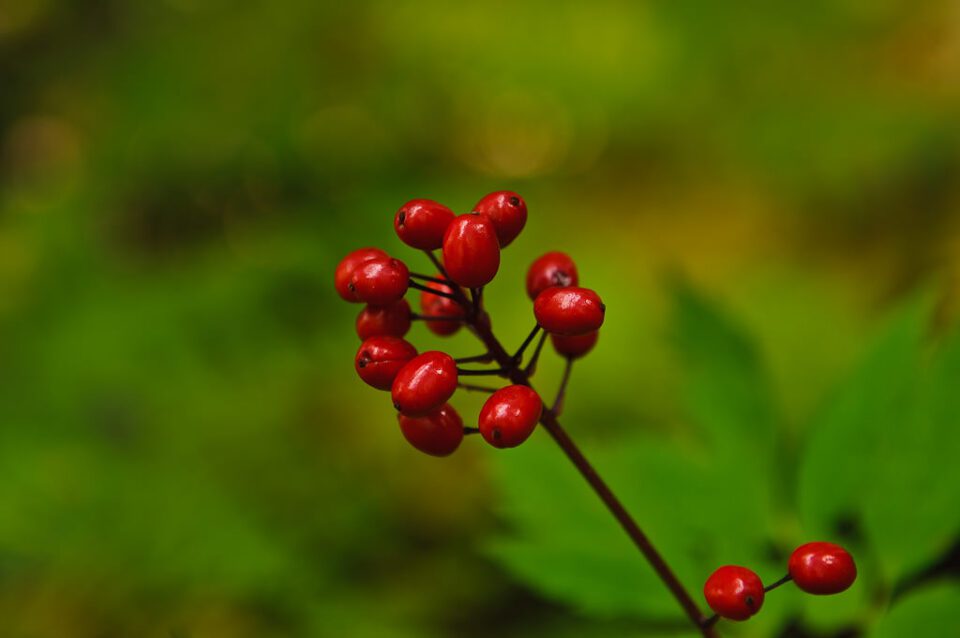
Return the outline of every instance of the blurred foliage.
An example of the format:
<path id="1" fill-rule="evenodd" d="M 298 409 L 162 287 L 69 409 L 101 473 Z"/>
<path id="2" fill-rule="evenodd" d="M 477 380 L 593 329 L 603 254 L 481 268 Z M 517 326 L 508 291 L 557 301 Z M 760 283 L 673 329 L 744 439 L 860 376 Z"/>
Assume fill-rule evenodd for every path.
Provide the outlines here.
<path id="1" fill-rule="evenodd" d="M 542 433 L 518 451 L 494 454 L 474 439 L 447 461 L 420 457 L 399 436 L 389 407 L 352 375 L 354 308 L 340 303 L 330 285 L 333 265 L 359 245 L 379 245 L 424 269 L 392 234 L 391 214 L 411 197 L 432 197 L 464 211 L 486 191 L 509 187 L 524 194 L 532 211 L 527 230 L 505 253 L 500 276 L 486 295 L 498 334 L 509 344 L 524 338 L 532 317 L 520 284 L 527 264 L 546 249 L 568 250 L 611 308 L 596 352 L 577 366 L 563 421 L 628 502 L 693 590 L 717 562 L 746 561 L 775 578 L 791 544 L 820 534 L 855 546 L 862 578 L 847 596 L 813 600 L 784 588 L 752 623 L 723 629 L 740 635 L 836 635 L 852 626 L 879 635 L 944 636 L 956 605 L 958 485 L 956 304 L 960 267 L 960 15 L 951 1 L 849 0 L 810 3 L 544 2 L 485 3 L 172 0 L 0 0 L 0 477 L 0 634 L 14 638 L 136 636 L 611 636 L 676 634 L 676 611 L 614 525 Z M 467 334 L 443 343 L 417 325 L 411 335 L 418 346 L 476 354 Z M 561 370 L 546 360 L 536 383 L 548 394 Z M 469 420 L 483 397 L 464 396 L 456 403 Z"/>

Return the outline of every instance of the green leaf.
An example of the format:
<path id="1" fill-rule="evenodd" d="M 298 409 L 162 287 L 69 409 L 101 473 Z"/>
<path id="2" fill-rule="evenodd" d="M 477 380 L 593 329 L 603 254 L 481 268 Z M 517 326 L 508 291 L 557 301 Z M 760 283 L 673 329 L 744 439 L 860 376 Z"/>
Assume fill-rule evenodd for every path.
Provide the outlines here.
<path id="1" fill-rule="evenodd" d="M 955 505 L 960 499 L 960 471 L 951 456 L 960 445 L 957 417 L 960 412 L 960 396 L 954 391 L 960 380 L 960 341 L 954 336 L 929 363 L 922 358 L 922 338 L 929 319 L 929 303 L 923 298 L 909 305 L 894 321 L 847 384 L 833 398 L 815 422 L 799 478 L 799 503 L 808 533 L 820 537 L 837 537 L 845 521 L 860 522 L 887 579 L 895 580 L 933 560 L 947 549 L 960 525 L 960 513 Z"/>
<path id="2" fill-rule="evenodd" d="M 895 604 L 870 633 L 871 638 L 901 638 L 906 635 L 915 638 L 940 638 L 960 635 L 960 616 L 957 612 L 960 607 L 960 585 L 954 582 L 942 582 L 911 593 Z"/>
<path id="3" fill-rule="evenodd" d="M 685 366 L 686 379 L 685 402 L 690 415 L 700 430 L 713 446 L 749 446 L 757 452 L 769 452 L 775 431 L 775 410 L 772 403 L 770 383 L 755 344 L 743 330 L 706 299 L 686 284 L 681 282 L 672 287 L 674 310 L 672 320 L 674 344 Z"/>

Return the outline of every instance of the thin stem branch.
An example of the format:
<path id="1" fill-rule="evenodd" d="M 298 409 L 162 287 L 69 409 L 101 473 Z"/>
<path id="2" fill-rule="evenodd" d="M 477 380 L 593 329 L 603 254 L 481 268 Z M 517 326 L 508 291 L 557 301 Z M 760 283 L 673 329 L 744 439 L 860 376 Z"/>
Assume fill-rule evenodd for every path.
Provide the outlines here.
<path id="1" fill-rule="evenodd" d="M 450 279 L 442 263 L 438 259 L 432 250 L 424 250 L 425 253 L 431 262 L 444 279 Z"/>
<path id="2" fill-rule="evenodd" d="M 497 392 L 498 388 L 487 386 L 464 383 L 458 383 L 458 387 L 465 390 L 470 391 L 475 391 L 488 393 L 492 393 Z"/>
<path id="3" fill-rule="evenodd" d="M 563 374 L 560 385 L 551 410 L 554 414 L 559 415 L 561 411 L 564 398 L 571 374 L 574 360 L 572 357 L 567 357 Z"/>
<path id="4" fill-rule="evenodd" d="M 411 320 L 432 321 L 453 321 L 460 322 L 464 321 L 464 317 L 460 316 L 436 315 L 426 315 L 412 312 L 410 316 Z"/>
<path id="5" fill-rule="evenodd" d="M 528 377 L 532 377 L 535 373 L 537 364 L 542 350 L 548 335 L 549 334 L 544 331 L 541 335 L 537 345 L 531 358 L 525 369 L 525 373 Z"/>
<path id="6" fill-rule="evenodd" d="M 482 310 L 482 304 L 483 286 L 476 288 L 471 288 L 471 297 L 474 307 L 475 313 L 479 314 Z"/>
<path id="7" fill-rule="evenodd" d="M 764 592 L 769 592 L 793 580 L 791 575 L 789 573 L 777 581 L 768 586 L 764 588 Z"/>
<path id="8" fill-rule="evenodd" d="M 464 427 L 464 435 L 471 435 L 479 433 L 479 428 L 477 427 Z"/>
<path id="9" fill-rule="evenodd" d="M 468 369 L 463 369 L 458 367 L 457 370 L 458 376 L 502 376 L 508 373 L 508 369 L 502 368 L 480 370 Z"/>
<path id="10" fill-rule="evenodd" d="M 646 535 L 612 491 L 599 475 L 560 424 L 554 410 L 544 410 L 540 422 L 574 465 L 624 530 L 677 601 L 691 622 L 700 632 L 704 638 L 717 638 L 712 625 L 706 625 L 706 619 L 691 596 Z M 474 321 L 470 323 L 475 333 L 495 359 L 506 371 L 506 375 L 514 384 L 531 385 L 529 377 L 504 348 L 493 334 L 489 324 Z"/>
<path id="11" fill-rule="evenodd" d="M 460 297 L 453 293 L 437 290 L 421 284 L 410 278 L 409 287 L 442 297 L 444 297 L 456 301 L 460 304 Z"/>
<path id="12" fill-rule="evenodd" d="M 445 278 L 442 278 L 430 276 L 419 273 L 410 272 L 408 277 L 412 278 L 439 284 L 453 288 L 451 282 Z"/>
<path id="13" fill-rule="evenodd" d="M 519 365 L 522 360 L 522 357 L 526 349 L 540 331 L 541 327 L 538 323 L 525 339 L 519 348 L 513 356 L 513 360 Z"/>
<path id="14" fill-rule="evenodd" d="M 492 362 L 493 358 L 490 353 L 485 353 L 485 354 L 473 356 L 458 358 L 454 360 L 457 364 L 470 363 L 488 363 Z"/>

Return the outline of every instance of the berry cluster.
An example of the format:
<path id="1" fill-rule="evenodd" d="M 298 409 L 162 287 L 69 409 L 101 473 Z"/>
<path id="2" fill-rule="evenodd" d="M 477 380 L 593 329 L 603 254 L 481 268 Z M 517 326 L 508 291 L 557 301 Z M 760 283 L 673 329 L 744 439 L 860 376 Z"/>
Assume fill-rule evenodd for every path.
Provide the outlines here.
<path id="1" fill-rule="evenodd" d="M 479 433 L 491 446 L 504 449 L 522 444 L 541 422 L 597 494 L 681 605 L 691 622 L 705 638 L 715 637 L 714 625 L 719 619 L 746 620 L 760 610 L 766 593 L 792 579 L 801 590 L 815 594 L 833 594 L 846 590 L 857 577 L 853 559 L 843 548 L 826 542 L 809 543 L 797 549 L 789 560 L 787 576 L 766 587 L 756 573 L 744 567 L 728 565 L 717 569 L 705 583 L 704 595 L 715 616 L 706 617 L 631 516 L 557 421 L 573 362 L 594 349 L 606 308 L 595 291 L 580 287 L 578 270 L 569 255 L 548 251 L 529 266 L 525 289 L 532 302 L 536 325 L 517 350 L 510 354 L 493 335 L 490 318 L 483 306 L 483 287 L 494 279 L 500 267 L 500 251 L 516 239 L 527 221 L 527 206 L 518 194 L 503 190 L 484 196 L 469 213 L 458 215 L 444 205 L 422 198 L 405 203 L 394 216 L 394 230 L 406 245 L 424 252 L 438 272 L 434 276 L 410 272 L 406 264 L 377 248 L 361 248 L 347 255 L 335 269 L 335 288 L 345 301 L 366 304 L 356 319 L 356 331 L 362 342 L 355 356 L 355 369 L 362 380 L 372 387 L 390 392 L 403 437 L 418 450 L 434 456 L 452 455 L 467 434 Z M 405 339 L 413 321 L 422 321 L 434 334 L 447 337 L 466 327 L 486 346 L 483 354 L 456 358 L 443 351 L 420 352 Z M 546 407 L 530 382 L 548 334 L 554 349 L 566 359 L 566 368 L 553 407 Z M 449 402 L 458 389 L 485 391 L 491 394 L 479 413 L 477 427 L 465 427 L 462 417 Z M 494 387 L 462 382 L 462 378 L 483 375 L 504 378 L 510 385 Z M 419 313 L 414 313 L 405 297 L 409 289 L 419 290 Z M 541 335 L 529 360 L 524 363 L 524 352 Z M 464 363 L 496 367 L 464 368 Z"/>
<path id="2" fill-rule="evenodd" d="M 857 571 L 853 558 L 847 551 L 838 545 L 826 542 L 811 542 L 798 547 L 789 558 L 787 575 L 766 588 L 757 574 L 746 567 L 731 565 L 719 567 L 707 580 L 704 587 L 704 594 L 709 607 L 717 614 L 707 622 L 714 622 L 721 617 L 742 622 L 761 610 L 766 593 L 791 580 L 804 592 L 817 595 L 826 595 L 840 593 L 850 587 L 856 579 Z"/>
<path id="3" fill-rule="evenodd" d="M 567 359 L 568 367 L 551 413 L 558 411 L 572 361 L 587 354 L 596 345 L 598 331 L 604 320 L 605 306 L 594 291 L 580 287 L 576 264 L 562 252 L 549 252 L 530 264 L 525 287 L 532 302 L 536 326 L 514 355 L 507 354 L 492 335 L 490 317 L 483 307 L 483 287 L 494 279 L 500 267 L 500 251 L 514 241 L 527 223 L 527 205 L 518 194 L 502 190 L 483 197 L 468 214 L 457 215 L 445 205 L 421 198 L 406 202 L 394 216 L 394 230 L 406 245 L 425 252 L 438 272 L 431 276 L 410 272 L 405 263 L 376 248 L 362 248 L 349 253 L 335 269 L 335 288 L 344 301 L 367 304 L 356 319 L 356 331 L 362 342 L 355 358 L 355 369 L 362 380 L 376 389 L 390 391 L 402 434 L 416 449 L 434 456 L 448 456 L 458 448 L 465 434 L 479 433 L 492 447 L 505 448 L 518 446 L 532 434 L 545 410 L 540 396 L 528 385 L 548 333 L 555 350 Z M 429 330 L 440 336 L 450 336 L 466 326 L 488 347 L 483 355 L 456 358 L 442 351 L 420 352 L 404 338 L 415 320 L 423 321 Z M 460 415 L 449 402 L 458 388 L 491 392 L 478 417 L 478 427 L 465 427 Z M 506 378 L 512 384 L 499 388 L 463 383 L 461 377 L 482 375 Z M 410 288 L 420 291 L 420 313 L 414 313 L 405 297 Z M 523 354 L 542 329 L 541 337 L 529 361 L 523 366 Z M 468 369 L 460 366 L 469 363 L 499 366 L 495 368 Z M 440 249 L 442 260 L 433 253 Z"/>

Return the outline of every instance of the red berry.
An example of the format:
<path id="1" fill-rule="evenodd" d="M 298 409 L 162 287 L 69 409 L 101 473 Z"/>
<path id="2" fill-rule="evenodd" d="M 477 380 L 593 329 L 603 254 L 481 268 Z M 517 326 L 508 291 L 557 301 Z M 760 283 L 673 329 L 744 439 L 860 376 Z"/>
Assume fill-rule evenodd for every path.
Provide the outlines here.
<path id="1" fill-rule="evenodd" d="M 368 261 L 359 266 L 354 272 L 350 282 L 350 287 L 354 292 L 357 298 L 369 304 L 376 305 L 388 305 L 402 298 L 406 292 L 409 284 L 409 271 L 405 264 L 400 260 L 387 257 Z"/>
<path id="2" fill-rule="evenodd" d="M 404 298 L 385 306 L 378 306 L 368 305 L 358 315 L 356 321 L 356 330 L 359 337 L 364 340 L 374 336 L 384 336 L 403 337 L 409 330 L 411 326 L 411 310 L 408 303 Z"/>
<path id="3" fill-rule="evenodd" d="M 523 199 L 515 193 L 510 191 L 499 191 L 488 194 L 484 197 L 474 206 L 473 211 L 488 217 L 493 224 L 498 238 L 500 247 L 505 249 L 519 234 L 525 225 L 527 218 L 527 207 Z"/>
<path id="4" fill-rule="evenodd" d="M 707 580 L 704 587 L 704 594 L 709 607 L 720 616 L 727 619 L 741 621 L 747 619 L 759 611 L 763 603 L 765 594 L 762 582 L 756 573 L 744 567 L 728 565 L 718 568 Z"/>
<path id="5" fill-rule="evenodd" d="M 826 595 L 839 593 L 850 587 L 856 579 L 857 571 L 853 558 L 844 548 L 830 542 L 811 542 L 798 547 L 790 557 L 788 564 L 789 573 L 800 589 L 808 593 L 819 595 Z"/>
<path id="6" fill-rule="evenodd" d="M 397 374 L 408 362 L 416 357 L 417 351 L 411 344 L 400 338 L 385 336 L 376 336 L 366 339 L 358 350 L 355 359 L 355 368 L 358 374 L 368 385 L 381 390 L 389 390 L 392 385 Z"/>
<path id="7" fill-rule="evenodd" d="M 436 295 L 426 291 L 422 291 L 420 297 L 420 303 L 422 314 L 427 317 L 435 316 L 440 317 L 465 317 L 465 309 L 453 300 L 442 296 Z M 428 329 L 439 336 L 448 336 L 457 332 L 461 327 L 462 323 L 458 321 L 443 320 L 431 321 L 426 319 L 425 323 Z M 442 292 L 454 292 L 450 286 L 434 282 L 427 282 L 426 287 Z"/>
<path id="8" fill-rule="evenodd" d="M 437 351 L 428 351 L 410 360 L 397 374 L 392 386 L 392 397 L 395 408 L 405 416 L 423 416 L 445 403 L 455 392 L 458 381 L 457 367 L 453 358 L 445 353 Z"/>
<path id="9" fill-rule="evenodd" d="M 534 303 L 534 314 L 540 326 L 548 332 L 564 335 L 581 335 L 598 330 L 604 322 L 605 307 L 600 298 L 593 290 L 576 287 L 551 287 L 542 291 L 537 297 Z"/>
<path id="10" fill-rule="evenodd" d="M 375 259 L 389 258 L 388 254 L 379 248 L 362 248 L 352 252 L 342 259 L 335 271 L 335 287 L 339 295 L 345 300 L 351 302 L 359 302 L 360 300 L 356 295 L 355 291 L 350 288 L 350 283 L 355 270 L 365 262 Z"/>
<path id="11" fill-rule="evenodd" d="M 578 274 L 575 263 L 568 255 L 562 252 L 554 251 L 542 255 L 531 264 L 527 274 L 526 285 L 527 293 L 531 299 L 535 299 L 545 289 L 553 286 L 568 287 L 578 285 Z"/>
<path id="12" fill-rule="evenodd" d="M 560 354 L 566 357 L 573 359 L 579 358 L 584 356 L 592 350 L 598 339 L 598 331 L 595 331 L 580 335 L 571 335 L 551 334 L 551 341 L 555 350 Z"/>
<path id="13" fill-rule="evenodd" d="M 511 385 L 497 391 L 490 396 L 481 410 L 479 418 L 479 431 L 486 441 L 497 448 L 508 448 L 517 446 L 524 442 L 534 430 L 542 414 L 542 401 L 536 392 L 527 386 L 519 385 Z"/>
<path id="14" fill-rule="evenodd" d="M 459 446 L 464 436 L 464 429 L 461 417 L 450 404 L 446 403 L 423 416 L 419 417 L 412 417 L 398 414 L 399 424 L 403 435 L 410 444 L 417 449 L 427 454 L 440 457 L 452 454 Z"/>
<path id="15" fill-rule="evenodd" d="M 402 241 L 411 247 L 424 250 L 433 250 L 441 247 L 447 226 L 455 219 L 455 213 L 447 207 L 434 201 L 426 199 L 414 199 L 403 205 L 396 214 L 394 221 L 395 230 Z"/>
<path id="16" fill-rule="evenodd" d="M 447 227 L 443 243 L 443 259 L 446 270 L 452 280 L 458 284 L 467 287 L 480 287 L 490 282 L 498 272 L 500 260 L 500 248 L 493 224 L 487 217 L 477 214 L 466 214 L 458 217 Z"/>

